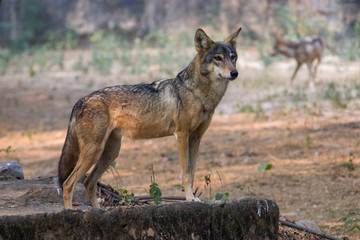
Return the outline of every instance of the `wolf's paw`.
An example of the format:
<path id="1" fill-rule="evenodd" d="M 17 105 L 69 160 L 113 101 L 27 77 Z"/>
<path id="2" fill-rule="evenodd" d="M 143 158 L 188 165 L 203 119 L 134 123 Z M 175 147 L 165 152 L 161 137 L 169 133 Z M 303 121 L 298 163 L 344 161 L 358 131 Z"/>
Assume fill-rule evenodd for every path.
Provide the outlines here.
<path id="1" fill-rule="evenodd" d="M 311 92 L 315 92 L 316 90 L 316 89 L 315 85 L 313 81 L 310 81 L 309 86 L 309 91 Z"/>
<path id="2" fill-rule="evenodd" d="M 196 198 L 192 199 L 193 202 L 202 202 L 201 199 L 197 198 L 199 197 L 194 197 Z"/>
<path id="3" fill-rule="evenodd" d="M 191 202 L 202 202 L 201 199 L 197 198 L 199 197 L 192 196 L 188 198 L 186 198 L 186 201 Z"/>

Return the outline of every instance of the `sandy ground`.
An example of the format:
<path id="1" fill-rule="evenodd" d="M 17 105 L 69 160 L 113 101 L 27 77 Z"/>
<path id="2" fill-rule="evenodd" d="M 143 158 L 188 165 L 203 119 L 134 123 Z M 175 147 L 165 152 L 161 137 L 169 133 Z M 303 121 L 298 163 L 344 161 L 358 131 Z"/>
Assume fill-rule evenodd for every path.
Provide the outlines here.
<path id="1" fill-rule="evenodd" d="M 239 60 L 240 78 L 229 86 L 229 90 L 221 103 L 201 144 L 194 186 L 202 192 L 202 198 L 211 199 L 218 193 L 228 192 L 231 199 L 239 199 L 248 196 L 258 196 L 273 199 L 278 203 L 282 217 L 293 221 L 307 219 L 316 222 L 325 232 L 340 237 L 347 236 L 351 239 L 360 239 L 360 231 L 350 231 L 351 227 L 338 220 L 351 213 L 360 213 L 360 162 L 359 158 L 360 130 L 360 113 L 355 103 L 344 109 L 334 108 L 327 102 L 314 104 L 317 100 L 298 103 L 286 104 L 286 99 L 280 98 L 268 102 L 262 101 L 262 111 L 248 112 L 239 112 L 239 105 L 259 102 L 265 96 L 271 96 L 287 91 L 295 91 L 288 87 L 288 78 L 294 66 L 293 62 L 287 61 L 276 64 L 268 69 L 264 69 L 259 62 L 250 61 L 246 54 Z M 132 82 L 135 83 L 149 81 L 143 76 L 123 76 L 81 73 L 66 69 L 40 73 L 31 78 L 27 73 L 0 76 L 0 161 L 18 159 L 23 167 L 25 178 L 30 179 L 46 175 L 56 175 L 57 164 L 65 138 L 69 115 L 72 107 L 76 100 L 94 90 L 105 86 Z M 180 186 L 181 182 L 176 143 L 173 137 L 158 139 L 133 141 L 125 138 L 116 165 L 116 169 L 122 178 L 114 176 L 110 170 L 100 179 L 103 183 L 127 189 L 137 195 L 146 194 L 149 188 L 152 164 L 155 171 L 156 180 L 165 195 L 181 195 Z M 359 63 L 342 63 L 336 58 L 328 57 L 319 71 L 318 89 L 329 80 L 329 76 L 341 82 L 351 79 L 359 80 Z M 299 73 L 297 85 L 311 96 L 311 92 L 307 92 L 306 68 Z M 269 171 L 258 171 L 259 164 L 273 164 Z M 211 177 L 211 184 L 206 186 L 204 178 L 209 173 Z M 354 156 L 352 160 L 354 168 L 349 163 L 351 152 Z M 255 83 L 259 78 L 270 83 Z M 11 209 L 12 214 L 16 214 L 16 207 Z M 8 207 L 2 201 L 1 207 Z"/>

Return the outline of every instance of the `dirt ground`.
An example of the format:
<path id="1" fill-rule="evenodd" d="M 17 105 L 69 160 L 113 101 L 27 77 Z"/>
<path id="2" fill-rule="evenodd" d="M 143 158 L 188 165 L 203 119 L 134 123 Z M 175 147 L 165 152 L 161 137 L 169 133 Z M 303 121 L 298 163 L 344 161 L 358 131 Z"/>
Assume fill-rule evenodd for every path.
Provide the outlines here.
<path id="1" fill-rule="evenodd" d="M 262 111 L 238 111 L 239 104 L 259 101 L 264 95 L 268 96 L 281 93 L 288 89 L 288 79 L 294 66 L 292 61 L 285 61 L 265 70 L 255 61 L 250 63 L 245 55 L 239 62 L 240 78 L 229 85 L 229 90 L 219 107 L 207 132 L 202 140 L 194 185 L 202 193 L 201 198 L 212 199 L 216 193 L 228 192 L 231 199 L 239 199 L 248 196 L 266 197 L 276 201 L 280 208 L 281 217 L 294 221 L 307 219 L 317 223 L 324 232 L 339 237 L 347 236 L 351 239 L 360 239 L 359 230 L 350 231 L 350 226 L 339 220 L 350 213 L 360 213 L 360 151 L 360 112 L 354 103 L 346 108 L 334 108 L 328 102 L 309 101 L 302 103 L 284 104 L 284 99 L 277 99 L 271 102 L 271 108 L 263 102 Z M 76 100 L 94 90 L 105 86 L 126 83 L 135 83 L 156 80 L 156 72 L 150 80 L 143 76 L 117 76 L 113 74 L 105 75 L 93 73 L 85 74 L 74 71 L 65 66 L 65 70 L 39 73 L 32 77 L 25 73 L 0 76 L 0 161 L 18 159 L 23 168 L 26 180 L 46 175 L 55 176 L 57 164 L 65 138 L 68 120 L 71 109 Z M 169 137 L 158 139 L 133 141 L 125 138 L 116 165 L 120 178 L 110 170 L 100 179 L 103 183 L 121 187 L 137 195 L 146 194 L 150 186 L 151 165 L 153 165 L 157 182 L 165 195 L 182 195 L 180 173 L 175 138 Z M 329 57 L 320 68 L 317 89 L 329 81 L 338 79 L 343 82 L 350 78 L 360 81 L 359 63 L 350 62 L 344 67 L 339 61 Z M 300 73 L 296 84 L 311 97 L 311 90 L 307 90 L 305 81 L 307 74 L 305 67 Z M 258 78 L 270 78 L 269 84 L 254 85 Z M 269 171 L 258 171 L 260 164 L 273 164 Z M 6 210 L 6 214 L 23 214 L 15 207 Z M 211 181 L 210 186 L 205 186 L 205 177 L 210 173 Z M 1 201 L 0 211 L 10 207 Z M 77 53 L 73 52 L 66 55 L 67 60 Z M 27 213 L 31 212 L 31 204 L 28 208 Z M 283 105 L 276 107 L 280 101 Z"/>

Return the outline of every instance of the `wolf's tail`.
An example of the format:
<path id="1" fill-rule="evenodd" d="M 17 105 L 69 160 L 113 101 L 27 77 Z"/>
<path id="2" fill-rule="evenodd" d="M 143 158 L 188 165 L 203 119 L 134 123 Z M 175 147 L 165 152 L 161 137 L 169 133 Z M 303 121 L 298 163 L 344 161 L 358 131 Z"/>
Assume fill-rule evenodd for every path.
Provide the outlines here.
<path id="1" fill-rule="evenodd" d="M 61 189 L 63 188 L 63 184 L 69 176 L 75 167 L 78 160 L 79 153 L 79 149 L 78 140 L 74 130 L 74 121 L 75 119 L 72 113 L 69 124 L 66 138 L 62 151 L 58 166 L 58 182 Z"/>

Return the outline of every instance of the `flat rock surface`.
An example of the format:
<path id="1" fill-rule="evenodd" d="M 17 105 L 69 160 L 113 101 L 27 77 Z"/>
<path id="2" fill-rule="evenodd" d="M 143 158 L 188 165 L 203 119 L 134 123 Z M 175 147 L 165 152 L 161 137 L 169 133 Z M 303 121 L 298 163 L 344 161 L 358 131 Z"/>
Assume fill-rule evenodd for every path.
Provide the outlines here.
<path id="1" fill-rule="evenodd" d="M 58 195 L 58 188 L 55 177 L 41 177 L 40 178 L 29 180 L 24 180 L 0 181 L 0 215 L 15 215 L 20 216 L 38 213 L 50 213 L 59 212 L 63 210 L 62 196 Z M 82 184 L 78 184 L 75 191 L 74 197 L 74 201 L 82 203 L 78 208 L 83 210 L 90 209 L 89 205 L 90 205 L 86 192 Z"/>
<path id="2" fill-rule="evenodd" d="M 242 200 L 223 203 L 212 203 L 184 202 L 159 205 L 146 205 L 127 208 L 117 208 L 110 211 L 95 209 L 89 211 L 71 210 L 65 210 L 58 213 L 41 213 L 33 215 L 19 216 L 0 216 L 0 237 L 7 239 L 99 239 L 113 239 L 114 235 L 119 239 L 147 239 L 151 238 L 160 239 L 277 239 L 279 211 L 275 202 L 269 200 L 256 198 L 248 198 Z"/>

